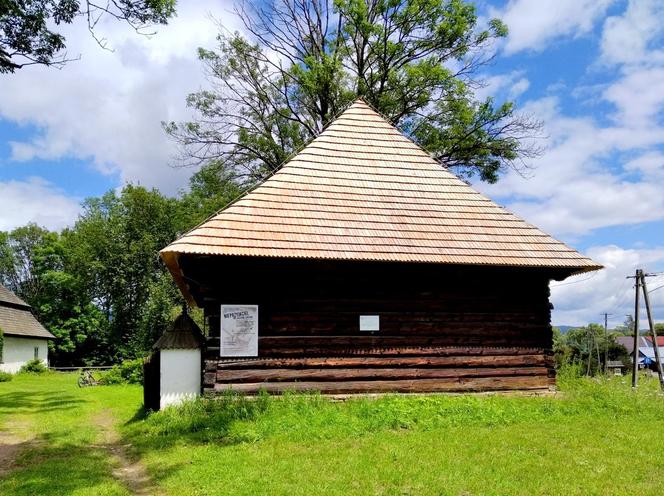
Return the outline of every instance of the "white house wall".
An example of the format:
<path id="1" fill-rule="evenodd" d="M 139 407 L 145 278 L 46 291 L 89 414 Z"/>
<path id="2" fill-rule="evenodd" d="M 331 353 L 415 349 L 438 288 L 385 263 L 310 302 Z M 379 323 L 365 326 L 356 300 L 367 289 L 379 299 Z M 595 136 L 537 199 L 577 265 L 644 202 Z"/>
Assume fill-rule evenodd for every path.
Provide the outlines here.
<path id="1" fill-rule="evenodd" d="M 201 353 L 199 349 L 166 349 L 160 351 L 160 408 L 181 403 L 184 400 L 193 398 L 199 395 L 201 390 Z"/>
<path id="2" fill-rule="evenodd" d="M 38 357 L 46 366 L 48 362 L 48 348 L 46 339 L 17 337 L 5 335 L 2 357 L 2 363 L 0 363 L 0 371 L 14 373 L 18 372 L 22 365 L 31 360 L 35 357 L 35 348 L 38 348 Z"/>

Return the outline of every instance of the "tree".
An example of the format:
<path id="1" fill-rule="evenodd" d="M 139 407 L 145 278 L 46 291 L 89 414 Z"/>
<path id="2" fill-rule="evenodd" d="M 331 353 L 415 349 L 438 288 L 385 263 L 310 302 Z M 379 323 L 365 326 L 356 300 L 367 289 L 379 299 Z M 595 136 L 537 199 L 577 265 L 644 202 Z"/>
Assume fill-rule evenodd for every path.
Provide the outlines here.
<path id="1" fill-rule="evenodd" d="M 621 335 L 628 336 L 633 336 L 634 332 L 634 320 L 631 315 L 627 315 L 626 318 L 622 324 L 616 327 L 615 331 Z"/>
<path id="2" fill-rule="evenodd" d="M 157 191 L 129 185 L 119 192 L 111 191 L 100 197 L 87 199 L 83 205 L 83 212 L 74 226 L 56 234 L 32 223 L 8 232 L 0 232 L 0 282 L 23 297 L 32 307 L 38 319 L 57 338 L 49 343 L 51 363 L 62 366 L 111 363 L 145 354 L 172 321 L 182 307 L 182 297 L 158 255 L 158 251 L 187 229 L 203 220 L 238 196 L 239 190 L 232 177 L 221 174 L 217 164 L 211 162 L 192 176 L 189 191 L 182 191 L 177 198 L 167 198 Z M 202 313 L 194 312 L 193 317 L 202 324 Z"/>
<path id="3" fill-rule="evenodd" d="M 153 292 L 163 290 L 159 282 L 165 269 L 158 256 L 158 251 L 174 239 L 177 233 L 176 214 L 178 209 L 176 200 L 164 197 L 159 191 L 126 185 L 119 195 L 112 190 L 100 198 L 87 199 L 84 203 L 84 210 L 73 230 L 71 240 L 77 266 L 76 270 L 85 280 L 91 299 L 104 315 L 108 325 L 108 344 L 117 357 L 130 358 L 143 354 L 154 342 L 155 331 L 144 327 L 152 325 L 144 316 L 147 305 L 154 301 Z M 173 290 L 170 294 L 177 299 L 177 294 Z"/>
<path id="4" fill-rule="evenodd" d="M 612 332 L 607 336 L 602 325 L 592 323 L 586 326 L 569 330 L 567 334 L 562 335 L 554 329 L 554 352 L 557 365 L 576 363 L 582 365 L 588 375 L 601 373 L 603 364 L 602 359 L 606 354 L 609 360 L 619 360 L 625 363 L 629 363 L 629 355 L 625 347 L 617 343 L 615 338 L 620 333 Z"/>
<path id="5" fill-rule="evenodd" d="M 38 64 L 60 66 L 67 61 L 64 36 L 52 29 L 62 24 L 69 24 L 78 18 L 84 18 L 92 35 L 98 22 L 105 16 L 127 23 L 138 32 L 143 32 L 154 24 L 166 24 L 169 18 L 175 14 L 175 0 L 122 0 L 98 3 L 92 0 L 79 1 L 75 0 L 0 0 L 0 73 L 10 73 L 27 65 Z M 101 46 L 105 47 L 104 41 L 94 37 Z"/>
<path id="6" fill-rule="evenodd" d="M 190 188 L 188 192 L 181 194 L 181 199 L 179 203 L 179 217 L 176 221 L 178 226 L 178 232 L 181 233 L 202 222 L 238 197 L 242 193 L 235 180 L 235 175 L 230 171 L 224 168 L 223 164 L 218 161 L 210 161 L 194 173 L 190 179 Z"/>
<path id="7" fill-rule="evenodd" d="M 52 362 L 58 365 L 81 365 L 84 356 L 94 356 L 103 361 L 105 354 L 103 320 L 99 311 L 92 303 L 80 278 L 72 268 L 72 253 L 66 244 L 67 230 L 62 235 L 52 232 L 33 224 L 28 224 L 9 233 L 0 233 L 0 281 L 23 298 L 30 305 L 40 323 L 55 335 L 56 339 L 49 342 Z"/>
<path id="8" fill-rule="evenodd" d="M 42 282 L 39 271 L 36 266 L 40 263 L 43 268 L 49 261 L 44 252 L 45 248 L 57 241 L 57 234 L 40 227 L 33 222 L 25 226 L 17 228 L 10 232 L 0 232 L 0 282 L 25 300 L 28 304 L 32 305 L 36 296 L 39 292 Z M 50 259 L 51 264 L 56 262 Z"/>
<path id="9" fill-rule="evenodd" d="M 478 175 L 483 181 L 496 182 L 501 171 L 510 168 L 523 172 L 527 160 L 540 152 L 529 139 L 541 128 L 538 122 L 517 114 L 511 101 L 498 105 L 490 98 L 479 102 L 474 95 L 479 70 L 492 60 L 491 43 L 507 34 L 507 28 L 498 20 L 492 19 L 484 30 L 479 27 L 474 6 L 461 0 L 275 0 L 267 3 L 241 4 L 235 10 L 251 40 L 238 33 L 220 32 L 218 50 L 199 49 L 199 57 L 208 72 L 211 88 L 188 96 L 188 103 L 199 115 L 194 122 L 164 124 L 166 131 L 182 145 L 184 166 L 217 161 L 239 180 L 250 184 L 263 179 L 281 166 L 288 157 L 321 132 L 325 125 L 359 95 L 427 150 L 444 166 L 463 176 Z"/>

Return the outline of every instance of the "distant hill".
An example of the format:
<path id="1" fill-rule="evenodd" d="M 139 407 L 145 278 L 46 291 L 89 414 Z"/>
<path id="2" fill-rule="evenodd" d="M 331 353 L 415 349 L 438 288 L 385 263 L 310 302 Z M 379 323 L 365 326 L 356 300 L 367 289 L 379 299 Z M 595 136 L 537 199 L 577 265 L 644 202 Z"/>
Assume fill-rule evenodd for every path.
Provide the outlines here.
<path id="1" fill-rule="evenodd" d="M 580 326 L 560 325 L 555 325 L 552 327 L 557 327 L 561 332 L 562 334 L 566 334 L 569 330 L 574 329 L 580 327 Z"/>

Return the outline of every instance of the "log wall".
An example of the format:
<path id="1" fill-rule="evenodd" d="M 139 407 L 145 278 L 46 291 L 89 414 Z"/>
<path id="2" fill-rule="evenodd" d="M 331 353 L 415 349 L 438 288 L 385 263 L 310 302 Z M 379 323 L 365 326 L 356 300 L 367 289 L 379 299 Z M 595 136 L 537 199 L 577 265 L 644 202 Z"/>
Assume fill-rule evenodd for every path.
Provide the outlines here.
<path id="1" fill-rule="evenodd" d="M 435 266 L 423 264 L 362 263 L 211 257 L 180 262 L 192 283 L 192 292 L 205 310 L 209 336 L 205 355 L 204 388 L 208 393 L 231 389 L 253 394 L 262 389 L 272 392 L 288 390 L 315 390 L 331 394 L 370 392 L 481 391 L 490 390 L 547 389 L 556 384 L 553 367 L 548 281 L 561 276 L 538 269 L 504 269 L 464 266 Z M 220 304 L 259 304 L 259 357 L 246 359 L 219 359 Z M 359 315 L 380 315 L 380 332 L 363 332 L 359 330 Z"/>

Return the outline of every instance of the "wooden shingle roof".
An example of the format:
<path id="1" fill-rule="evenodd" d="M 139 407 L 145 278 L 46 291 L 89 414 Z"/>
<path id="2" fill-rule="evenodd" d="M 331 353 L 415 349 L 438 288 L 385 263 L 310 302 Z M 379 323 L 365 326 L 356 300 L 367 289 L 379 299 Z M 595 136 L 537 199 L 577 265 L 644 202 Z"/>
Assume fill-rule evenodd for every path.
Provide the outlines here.
<path id="1" fill-rule="evenodd" d="M 314 140 L 267 180 L 206 222 L 187 233 L 162 250 L 161 255 L 177 279 L 179 254 L 235 255 L 261 257 L 289 257 L 327 259 L 568 268 L 575 272 L 594 270 L 601 266 L 521 219 L 481 194 L 449 171 L 362 101 L 358 100 L 337 118 Z"/>
<path id="2" fill-rule="evenodd" d="M 55 336 L 42 326 L 33 315 L 31 311 L 31 307 L 16 295 L 0 284 L 0 327 L 5 335 L 11 336 L 53 339 Z"/>
<path id="3" fill-rule="evenodd" d="M 30 308 L 28 304 L 26 303 L 20 298 L 4 286 L 0 284 L 0 304 L 4 303 L 23 307 Z"/>

